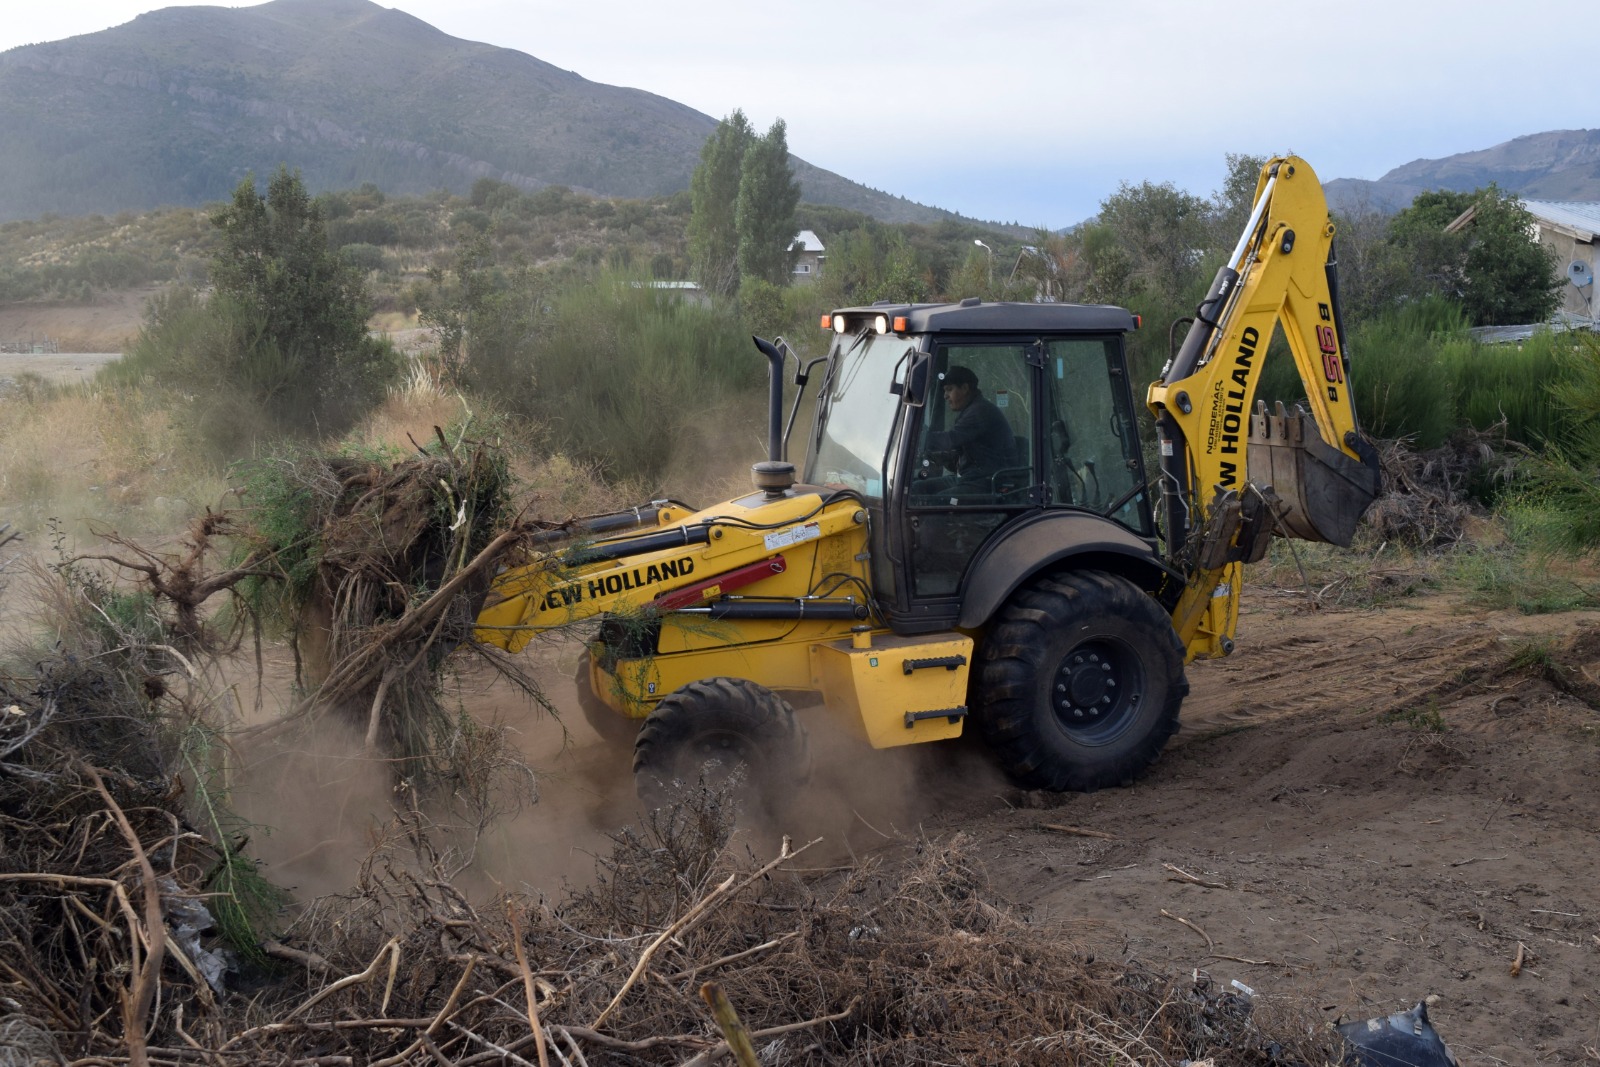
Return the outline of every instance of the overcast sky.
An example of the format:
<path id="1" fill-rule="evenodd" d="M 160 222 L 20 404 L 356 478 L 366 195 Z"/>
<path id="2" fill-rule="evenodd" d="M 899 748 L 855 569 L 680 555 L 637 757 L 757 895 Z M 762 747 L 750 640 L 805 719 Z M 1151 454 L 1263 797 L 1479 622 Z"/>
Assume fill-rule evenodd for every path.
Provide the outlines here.
<path id="1" fill-rule="evenodd" d="M 1122 181 L 1167 181 L 1204 195 L 1221 184 L 1224 153 L 1299 153 L 1324 177 L 1376 178 L 1404 162 L 1485 148 L 1525 133 L 1600 126 L 1591 48 L 1562 42 L 1591 40 L 1598 24 L 1592 2 L 1528 0 L 1509 5 L 1476 0 L 1348 0 L 1326 5 L 1280 0 L 988 0 L 818 0 L 779 4 L 732 0 L 382 0 L 458 37 L 520 50 L 595 81 L 646 89 L 719 118 L 739 107 L 762 129 L 782 116 L 793 154 L 867 185 L 979 218 L 1057 227 L 1082 220 Z M 102 30 L 164 5 L 144 0 L 4 0 L 0 49 Z"/>

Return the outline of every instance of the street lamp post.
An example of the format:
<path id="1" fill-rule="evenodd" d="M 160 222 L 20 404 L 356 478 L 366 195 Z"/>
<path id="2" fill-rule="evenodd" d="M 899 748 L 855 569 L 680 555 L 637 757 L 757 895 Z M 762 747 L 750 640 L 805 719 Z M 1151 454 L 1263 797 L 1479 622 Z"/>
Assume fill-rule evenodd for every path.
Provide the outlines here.
<path id="1" fill-rule="evenodd" d="M 995 255 L 993 249 L 980 239 L 974 239 L 974 244 L 979 247 L 983 248 L 988 254 L 989 258 L 988 265 L 988 274 L 989 284 L 992 288 L 993 278 L 993 270 Z"/>

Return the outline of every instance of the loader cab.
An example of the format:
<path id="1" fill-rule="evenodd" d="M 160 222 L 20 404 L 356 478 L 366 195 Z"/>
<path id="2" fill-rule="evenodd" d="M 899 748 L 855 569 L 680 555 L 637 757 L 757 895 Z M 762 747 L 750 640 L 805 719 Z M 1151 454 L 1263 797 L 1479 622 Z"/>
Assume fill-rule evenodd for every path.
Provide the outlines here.
<path id="1" fill-rule="evenodd" d="M 895 630 L 909 634 L 956 626 L 976 560 L 1000 550 L 1014 533 L 1065 512 L 1095 518 L 1099 523 L 1075 523 L 1075 530 L 1115 525 L 1113 533 L 1131 544 L 1148 543 L 1153 557 L 1155 533 L 1123 343 L 1134 317 L 1122 309 L 1079 305 L 969 303 L 860 308 L 835 312 L 830 323 L 836 332 L 803 480 L 812 484 L 853 489 L 865 500 L 872 518 L 873 590 Z"/>

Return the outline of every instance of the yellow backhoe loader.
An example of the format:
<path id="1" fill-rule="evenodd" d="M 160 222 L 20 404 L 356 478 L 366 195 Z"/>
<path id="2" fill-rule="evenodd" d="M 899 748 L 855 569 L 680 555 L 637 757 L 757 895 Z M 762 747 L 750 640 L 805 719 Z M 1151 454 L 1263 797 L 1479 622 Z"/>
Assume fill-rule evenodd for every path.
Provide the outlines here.
<path id="1" fill-rule="evenodd" d="M 1376 454 L 1356 423 L 1337 295 L 1332 226 L 1318 178 L 1304 161 L 1287 156 L 1264 166 L 1249 224 L 1159 380 L 1147 388 L 1160 472 L 1148 478 L 1123 345 L 1137 318 L 1120 307 L 979 302 L 848 307 L 822 319 L 833 335 L 827 355 L 804 363 L 784 344 L 755 340 L 771 365 L 768 458 L 754 465 L 755 492 L 704 510 L 668 501 L 572 524 L 568 537 L 499 576 L 477 623 L 477 639 L 517 652 L 537 633 L 597 618 L 577 679 L 585 713 L 602 737 L 630 745 L 642 796 L 712 760 L 749 766 L 747 781 L 770 798 L 783 798 L 805 779 L 810 766 L 805 726 L 793 707 L 836 716 L 876 749 L 953 738 L 972 722 L 1011 778 L 1028 788 L 1087 790 L 1129 782 L 1153 762 L 1177 728 L 1188 660 L 1232 651 L 1242 564 L 1261 558 L 1273 534 L 1345 545 L 1380 485 Z M 1306 390 L 1309 410 L 1252 409 L 1263 360 L 1280 324 Z M 815 421 L 799 472 L 784 456 L 803 394 L 817 364 L 823 367 Z M 784 376 L 793 361 L 795 396 L 784 423 Z"/>

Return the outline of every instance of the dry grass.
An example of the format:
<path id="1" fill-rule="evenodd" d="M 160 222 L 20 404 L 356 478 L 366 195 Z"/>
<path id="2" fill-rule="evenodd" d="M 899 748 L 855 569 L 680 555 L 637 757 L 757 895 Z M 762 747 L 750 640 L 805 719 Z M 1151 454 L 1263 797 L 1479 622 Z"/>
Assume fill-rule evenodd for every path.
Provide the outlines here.
<path id="1" fill-rule="evenodd" d="M 0 512 L 27 534 L 37 534 L 48 517 L 61 517 L 74 534 L 83 535 L 95 524 L 141 535 L 176 531 L 191 516 L 221 498 L 227 487 L 222 470 L 189 449 L 167 410 L 154 396 L 140 391 L 121 392 L 84 386 L 23 388 L 0 396 Z"/>

